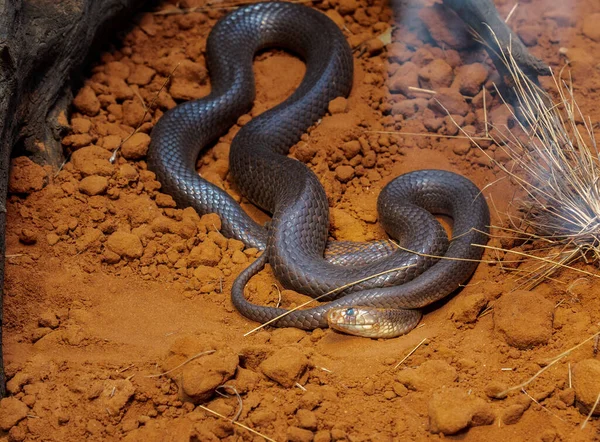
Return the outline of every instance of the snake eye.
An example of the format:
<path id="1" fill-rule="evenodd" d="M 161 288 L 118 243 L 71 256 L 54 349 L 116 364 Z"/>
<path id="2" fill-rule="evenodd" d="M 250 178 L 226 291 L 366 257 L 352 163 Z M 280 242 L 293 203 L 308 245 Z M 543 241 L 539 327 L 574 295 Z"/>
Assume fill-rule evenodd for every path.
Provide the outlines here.
<path id="1" fill-rule="evenodd" d="M 348 308 L 346 311 L 346 315 L 349 316 L 354 316 L 355 314 L 355 312 L 353 308 Z"/>

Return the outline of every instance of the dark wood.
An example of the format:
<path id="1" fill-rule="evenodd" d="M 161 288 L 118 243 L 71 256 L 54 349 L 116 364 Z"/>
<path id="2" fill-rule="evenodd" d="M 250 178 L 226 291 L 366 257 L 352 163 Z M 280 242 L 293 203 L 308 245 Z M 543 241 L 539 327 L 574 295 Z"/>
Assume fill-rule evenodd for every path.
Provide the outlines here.
<path id="1" fill-rule="evenodd" d="M 67 115 L 68 106 L 72 100 L 71 81 L 83 66 L 90 48 L 95 47 L 99 41 L 114 38 L 116 29 L 126 25 L 134 10 L 143 0 L 0 0 L 0 256 L 5 256 L 6 198 L 11 151 L 16 147 L 29 155 L 37 162 L 58 167 L 64 161 L 60 139 L 66 128 L 59 123 L 58 116 L 63 112 Z M 1 307 L 4 276 L 4 258 L 0 262 L 0 325 L 2 321 Z M 2 360 L 0 356 L 0 397 L 5 395 L 5 380 Z M 1 331 L 0 327 L 0 353 L 1 349 Z"/>

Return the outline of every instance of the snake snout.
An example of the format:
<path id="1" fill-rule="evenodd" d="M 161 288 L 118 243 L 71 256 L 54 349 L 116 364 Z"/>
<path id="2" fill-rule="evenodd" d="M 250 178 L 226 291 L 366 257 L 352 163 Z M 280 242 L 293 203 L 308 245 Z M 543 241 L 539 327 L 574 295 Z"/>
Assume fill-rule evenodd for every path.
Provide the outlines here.
<path id="1" fill-rule="evenodd" d="M 372 311 L 376 310 L 371 308 L 351 307 L 344 307 L 340 308 L 333 308 L 328 311 L 327 316 L 327 320 L 330 328 L 346 333 L 361 336 L 368 336 L 377 332 L 380 327 L 380 318 Z"/>

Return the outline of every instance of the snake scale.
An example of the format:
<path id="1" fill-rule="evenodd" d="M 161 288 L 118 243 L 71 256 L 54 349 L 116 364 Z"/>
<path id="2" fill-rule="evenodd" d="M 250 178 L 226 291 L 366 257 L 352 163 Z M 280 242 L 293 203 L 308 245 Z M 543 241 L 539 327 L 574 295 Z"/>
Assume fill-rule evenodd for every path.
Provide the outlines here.
<path id="1" fill-rule="evenodd" d="M 341 31 L 326 15 L 312 8 L 291 3 L 267 2 L 241 7 L 220 20 L 212 30 L 207 41 L 206 58 L 211 80 L 211 93 L 204 98 L 180 104 L 163 115 L 153 129 L 148 161 L 165 191 L 173 196 L 180 207 L 192 207 L 201 214 L 216 213 L 222 218 L 222 233 L 264 251 L 260 257 L 238 276 L 232 288 L 232 302 L 241 314 L 255 321 L 267 322 L 286 312 L 282 309 L 255 305 L 244 298 L 244 287 L 249 279 L 268 262 L 284 287 L 330 302 L 311 309 L 294 311 L 275 321 L 273 325 L 311 329 L 330 326 L 355 334 L 378 337 L 396 336 L 412 329 L 420 319 L 419 308 L 445 297 L 471 276 L 483 249 L 472 244 L 485 244 L 490 215 L 485 200 L 473 182 L 454 173 L 437 170 L 416 171 L 399 177 L 383 188 L 378 200 L 379 218 L 387 232 L 406 250 L 391 248 L 380 243 L 328 243 L 329 214 L 327 197 L 315 174 L 303 164 L 287 156 L 289 150 L 311 126 L 324 116 L 332 99 L 350 94 L 353 74 L 352 53 Z M 200 151 L 223 134 L 251 109 L 255 95 L 252 65 L 256 51 L 274 47 L 289 50 L 306 62 L 306 73 L 300 85 L 288 99 L 245 124 L 232 141 L 230 152 L 230 175 L 246 198 L 273 216 L 267 227 L 255 223 L 225 191 L 203 179 L 196 171 L 195 164 Z M 432 214 L 444 214 L 453 218 L 452 242 Z M 341 291 L 330 292 L 360 280 L 358 284 Z M 451 258 L 438 260 L 439 254 Z"/>

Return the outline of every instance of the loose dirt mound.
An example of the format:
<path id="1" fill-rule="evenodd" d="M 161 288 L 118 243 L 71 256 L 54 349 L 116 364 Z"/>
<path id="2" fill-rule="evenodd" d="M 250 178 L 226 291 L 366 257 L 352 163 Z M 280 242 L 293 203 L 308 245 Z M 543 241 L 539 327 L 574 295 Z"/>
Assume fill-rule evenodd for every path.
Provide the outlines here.
<path id="1" fill-rule="evenodd" d="M 235 276 L 255 258 L 258 251 L 221 235 L 219 217 L 176 207 L 144 163 L 152 127 L 162 113 L 180 101 L 203 97 L 211 89 L 204 58 L 205 38 L 224 10 L 209 8 L 185 14 L 142 14 L 117 48 L 102 55 L 75 99 L 70 134 L 63 140 L 70 159 L 56 175 L 24 158 L 15 158 L 8 206 L 7 263 L 4 329 L 9 398 L 0 401 L 0 428 L 9 440 L 98 440 L 163 441 L 263 440 L 259 435 L 212 414 L 218 413 L 277 441 L 374 441 L 440 439 L 437 434 L 462 433 L 463 440 L 590 440 L 600 428 L 594 420 L 578 430 L 598 394 L 598 364 L 590 341 L 543 372 L 535 381 L 499 400 L 495 395 L 532 377 L 554 357 L 596 332 L 600 310 L 599 291 L 591 278 L 564 271 L 532 292 L 513 292 L 520 267 L 501 252 L 490 252 L 462 293 L 428 310 L 421 326 L 405 337 L 384 341 L 350 337 L 327 330 L 265 329 L 244 337 L 255 325 L 238 314 L 230 303 L 229 292 Z M 312 167 L 325 187 L 332 207 L 332 238 L 364 241 L 384 237 L 375 209 L 378 192 L 391 179 L 410 170 L 439 167 L 466 175 L 484 190 L 497 225 L 500 213 L 510 210 L 515 190 L 492 166 L 490 157 L 502 162 L 510 160 L 492 142 L 482 142 L 488 156 L 460 137 L 453 120 L 476 136 L 485 135 L 485 122 L 512 125 L 492 85 L 500 80 L 486 54 L 466 37 L 444 31 L 452 27 L 439 6 L 415 1 L 399 12 L 378 1 L 328 0 L 313 3 L 341 27 L 355 51 L 355 84 L 350 98 L 332 101 L 329 114 L 292 149 L 292 155 Z M 594 54 L 600 47 L 595 21 L 600 7 L 588 0 L 568 9 L 543 0 L 521 3 L 510 22 L 533 53 L 554 66 L 563 66 L 559 48 L 566 47 L 582 111 L 597 121 L 598 81 Z M 258 96 L 254 109 L 197 162 L 201 175 L 229 192 L 261 222 L 268 217 L 244 201 L 228 178 L 228 146 L 241 124 L 285 99 L 301 81 L 305 68 L 301 61 L 277 50 L 259 54 L 255 62 Z M 280 292 L 268 268 L 250 282 L 246 293 L 258 304 L 294 306 L 306 298 L 286 289 Z M 111 152 L 125 140 L 117 163 L 109 163 Z M 380 40 L 397 17 L 391 43 Z M 506 17 L 513 4 L 498 0 L 499 10 Z M 512 246 L 492 239 L 491 246 Z M 198 6 L 187 0 L 180 7 Z"/>

